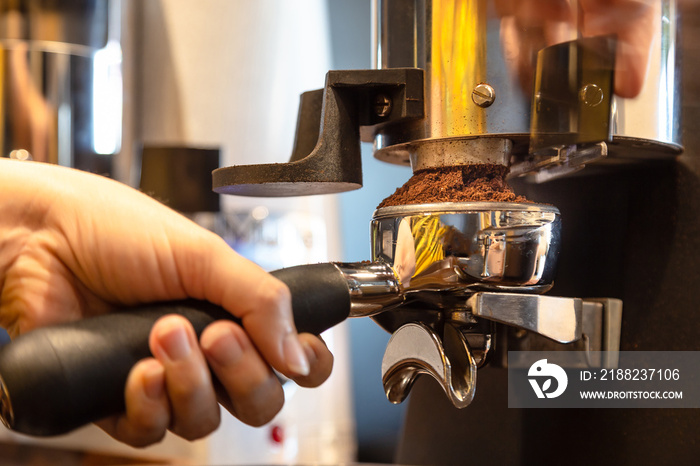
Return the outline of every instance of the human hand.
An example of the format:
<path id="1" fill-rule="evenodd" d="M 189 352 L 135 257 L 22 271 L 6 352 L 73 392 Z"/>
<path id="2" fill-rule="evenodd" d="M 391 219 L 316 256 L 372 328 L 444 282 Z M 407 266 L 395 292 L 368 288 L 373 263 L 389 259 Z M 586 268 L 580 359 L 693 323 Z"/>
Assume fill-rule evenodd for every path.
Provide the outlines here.
<path id="1" fill-rule="evenodd" d="M 615 34 L 617 39 L 614 92 L 621 97 L 631 98 L 640 94 L 644 83 L 654 36 L 654 25 L 660 23 L 660 3 L 652 0 L 578 0 L 579 11 L 573 11 L 570 0 L 496 0 L 496 8 L 501 21 L 501 40 L 507 61 L 516 73 L 524 90 L 531 90 L 534 76 L 533 55 L 542 48 L 576 38 L 577 31 L 584 37 Z"/>
<path id="2" fill-rule="evenodd" d="M 132 370 L 126 386 L 126 413 L 99 423 L 109 434 L 128 444 L 142 446 L 159 441 L 168 429 L 188 439 L 203 437 L 215 429 L 219 421 L 218 401 L 244 422 L 258 426 L 270 420 L 283 405 L 283 391 L 271 367 L 304 386 L 317 386 L 329 376 L 333 359 L 320 338 L 306 334 L 297 336 L 291 315 L 289 292 L 286 286 L 234 252 L 222 239 L 137 191 L 105 178 L 55 166 L 0 159 L 0 188 L 6 201 L 0 205 L 0 323 L 13 337 L 37 327 L 83 318 L 138 304 L 192 297 L 218 304 L 242 320 L 243 328 L 229 321 L 217 321 L 205 329 L 198 342 L 191 325 L 179 316 L 165 316 L 152 329 L 149 344 L 154 357 L 140 362 Z M 212 380 L 208 365 L 218 380 Z"/>

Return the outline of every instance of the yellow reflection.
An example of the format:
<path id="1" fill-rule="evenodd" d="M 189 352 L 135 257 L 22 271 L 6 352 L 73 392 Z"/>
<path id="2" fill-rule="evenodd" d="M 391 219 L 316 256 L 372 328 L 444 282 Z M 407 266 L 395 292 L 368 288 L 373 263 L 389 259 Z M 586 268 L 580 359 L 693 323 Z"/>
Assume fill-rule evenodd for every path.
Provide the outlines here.
<path id="1" fill-rule="evenodd" d="M 441 136 L 463 135 L 481 133 L 485 131 L 484 110 L 473 103 L 471 99 L 473 88 L 486 80 L 486 30 L 487 20 L 485 0 L 434 0 L 432 15 L 432 47 L 431 114 L 434 118 L 438 119 L 444 132 Z"/>
<path id="2" fill-rule="evenodd" d="M 414 276 L 418 276 L 433 264 L 444 259 L 443 239 L 449 228 L 441 223 L 439 215 L 429 215 L 415 219 L 411 228 L 413 237 L 415 240 L 415 261 L 416 263 Z"/>

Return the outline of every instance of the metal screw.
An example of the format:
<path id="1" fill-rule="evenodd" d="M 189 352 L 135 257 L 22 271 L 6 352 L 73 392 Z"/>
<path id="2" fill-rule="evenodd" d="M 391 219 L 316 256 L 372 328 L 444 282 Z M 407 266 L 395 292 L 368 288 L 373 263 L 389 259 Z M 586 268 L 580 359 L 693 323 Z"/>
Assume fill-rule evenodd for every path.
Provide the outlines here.
<path id="1" fill-rule="evenodd" d="M 375 99 L 375 111 L 378 117 L 385 117 L 389 115 L 391 111 L 392 103 L 390 98 L 384 94 L 378 94 Z"/>
<path id="2" fill-rule="evenodd" d="M 488 107 L 494 103 L 495 99 L 495 91 L 493 87 L 486 83 L 482 83 L 477 85 L 474 89 L 472 93 L 472 99 L 474 103 L 480 107 L 484 108 Z"/>
<path id="3" fill-rule="evenodd" d="M 603 90 L 595 84 L 587 84 L 580 89 L 579 96 L 580 100 L 585 104 L 593 108 L 603 102 L 604 96 Z"/>

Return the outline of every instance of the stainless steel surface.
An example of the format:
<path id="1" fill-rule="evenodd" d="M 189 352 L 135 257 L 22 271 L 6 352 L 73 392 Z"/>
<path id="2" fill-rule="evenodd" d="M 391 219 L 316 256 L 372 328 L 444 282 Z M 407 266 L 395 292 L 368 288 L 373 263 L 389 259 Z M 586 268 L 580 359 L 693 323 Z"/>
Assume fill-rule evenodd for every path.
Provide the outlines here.
<path id="1" fill-rule="evenodd" d="M 4 382 L 0 376 L 0 420 L 5 427 L 9 429 L 14 425 L 14 415 L 12 406 L 7 389 Z"/>
<path id="2" fill-rule="evenodd" d="M 492 105 L 496 98 L 496 94 L 495 89 L 491 86 L 485 83 L 481 83 L 476 86 L 472 92 L 472 101 L 477 105 L 482 108 L 486 108 Z"/>
<path id="3" fill-rule="evenodd" d="M 377 278 L 377 271 L 367 273 L 368 264 L 357 264 L 353 271 L 366 281 L 380 284 L 366 297 L 378 304 L 380 296 L 389 306 L 375 304 L 367 314 L 393 334 L 382 364 L 383 380 L 387 397 L 394 403 L 403 401 L 419 374 L 428 374 L 437 379 L 455 407 L 466 407 L 473 397 L 476 379 L 470 374 L 489 360 L 494 348 L 495 324 L 502 324 L 535 333 L 559 344 L 578 342 L 582 338 L 584 305 L 582 299 L 536 295 L 552 287 L 561 225 L 558 210 L 551 206 L 528 204 L 486 203 L 446 203 L 388 207 L 376 210 L 372 223 L 372 266 L 385 265 L 384 275 L 398 281 L 398 292 L 404 299 L 400 302 L 394 295 L 397 288 Z M 586 338 L 602 339 L 602 304 L 587 303 Z M 620 321 L 612 318 L 611 328 Z"/>
<path id="4" fill-rule="evenodd" d="M 414 142 L 407 145 L 411 166 L 414 171 L 431 168 L 481 163 L 505 165 L 509 164 L 512 143 L 509 139 L 495 138 L 445 138 L 441 139 Z"/>
<path id="5" fill-rule="evenodd" d="M 400 403 L 405 399 L 419 374 L 429 374 L 439 382 L 448 397 L 455 407 L 464 408 L 471 402 L 475 394 L 477 367 L 471 355 L 466 339 L 460 330 L 449 323 L 445 325 L 444 334 L 442 339 L 429 327 L 421 323 L 408 323 L 395 332 L 388 343 L 382 362 L 382 379 L 387 397 L 393 403 Z"/>
<path id="6" fill-rule="evenodd" d="M 510 166 L 509 178 L 527 175 L 529 180 L 539 183 L 574 173 L 584 168 L 586 164 L 605 158 L 608 154 L 608 144 L 603 142 L 581 148 L 576 145 L 555 146 L 550 148 L 549 153 L 543 153 L 537 158 L 519 161 Z"/>
<path id="7" fill-rule="evenodd" d="M 584 300 L 584 304 L 590 303 L 601 306 L 600 341 L 600 351 L 604 352 L 604 359 L 599 361 L 599 367 L 612 368 L 618 367 L 619 358 L 618 351 L 620 350 L 622 326 L 622 317 L 623 303 L 621 299 L 607 298 L 588 298 Z"/>
<path id="8" fill-rule="evenodd" d="M 570 367 L 617 367 L 616 353 L 619 349 L 621 313 L 621 301 L 614 299 L 586 299 L 492 292 L 477 292 L 467 299 L 462 307 L 445 313 L 444 318 L 436 323 L 425 310 L 413 314 L 414 321 L 405 323 L 394 332 L 388 344 L 382 363 L 382 378 L 387 398 L 393 403 L 400 403 L 406 398 L 416 379 L 422 374 L 429 375 L 438 381 L 453 405 L 459 409 L 470 405 L 476 390 L 476 370 L 487 362 L 493 349 L 494 322 L 521 329 L 529 344 L 512 350 L 575 351 L 583 356 Z M 530 341 L 537 336 L 546 337 L 535 342 Z M 602 351 L 606 351 L 604 359 Z"/>
<path id="9" fill-rule="evenodd" d="M 404 300 L 399 281 L 393 270 L 385 263 L 335 263 L 336 267 L 340 270 L 347 282 L 350 293 L 351 306 L 350 317 L 362 317 L 371 316 L 389 309 L 394 306 L 401 304 Z"/>
<path id="10" fill-rule="evenodd" d="M 584 350 L 589 353 L 586 360 L 591 361 L 590 351 L 601 351 L 603 340 L 603 304 L 590 301 L 583 302 L 582 313 L 582 345 Z"/>
<path id="11" fill-rule="evenodd" d="M 529 204 L 483 202 L 479 203 L 446 203 L 415 205 L 383 208 L 376 211 L 371 225 L 372 262 L 360 263 L 335 263 L 347 281 L 351 299 L 351 317 L 372 316 L 408 302 L 421 301 L 436 305 L 436 299 L 443 303 L 439 307 L 459 306 L 464 297 L 480 290 L 543 292 L 551 287 L 556 263 L 560 223 L 558 211 L 555 207 Z"/>
<path id="12" fill-rule="evenodd" d="M 547 338 L 541 338 L 542 334 L 531 332 L 525 332 L 521 335 L 510 335 L 510 337 L 500 341 L 502 352 L 511 351 L 568 351 L 576 353 L 569 356 L 566 368 L 617 368 L 619 359 L 622 307 L 622 303 L 619 299 L 605 298 L 578 299 L 572 298 L 563 298 L 579 301 L 580 307 L 580 339 L 570 342 L 560 342 Z M 502 366 L 511 366 L 520 364 L 514 358 L 507 361 L 500 361 Z"/>
<path id="13" fill-rule="evenodd" d="M 479 202 L 475 203 L 442 203 L 380 208 L 376 211 L 371 225 L 372 261 L 390 264 L 400 280 L 402 288 L 407 298 L 432 301 L 431 294 L 437 292 L 458 297 L 482 290 L 533 292 L 544 292 L 552 286 L 556 263 L 561 223 L 556 207 L 532 204 Z"/>
<path id="14" fill-rule="evenodd" d="M 18 2 L 0 1 L 0 92 L 5 96 L 0 102 L 0 156 L 18 158 L 17 153 L 26 154 L 27 159 L 64 165 L 105 173 L 111 172 L 111 155 L 120 151 L 122 128 L 122 52 L 120 43 L 121 1 L 94 0 L 63 2 L 49 2 L 37 0 L 24 0 Z"/>
<path id="15" fill-rule="evenodd" d="M 374 4 L 375 68 L 416 67 L 426 70 L 426 118 L 410 125 L 383 129 L 374 139 L 377 158 L 393 163 L 407 164 L 419 141 L 447 138 L 494 137 L 512 139 L 512 153 L 520 156 L 527 153 L 529 135 L 533 68 L 527 66 L 539 49 L 548 44 L 545 37 L 546 10 L 527 18 L 535 25 L 504 14 L 493 3 L 482 0 L 463 0 L 455 2 L 444 0 L 376 0 Z M 676 0 L 662 0 L 649 3 L 653 8 L 653 20 L 649 22 L 653 36 L 645 84 L 637 98 L 615 97 L 612 108 L 613 139 L 610 145 L 610 157 L 632 160 L 671 157 L 680 153 L 680 123 L 679 80 L 676 71 Z M 473 91 L 478 85 L 487 84 L 498 91 L 498 97 L 487 109 L 480 106 L 483 98 L 472 101 Z M 559 42 L 577 38 L 578 30 L 561 22 L 558 32 Z M 584 100 L 594 102 L 595 89 L 588 89 L 583 94 Z"/>
<path id="16" fill-rule="evenodd" d="M 1 0 L 0 5 L 0 42 L 4 46 L 12 45 L 13 42 L 22 42 L 31 41 L 35 47 L 65 53 L 77 54 L 89 56 L 96 49 L 103 48 L 107 42 L 109 0 L 63 0 L 59 2 L 43 0 Z"/>
<path id="17" fill-rule="evenodd" d="M 491 358 L 496 340 L 496 322 L 483 319 L 479 320 L 470 312 L 462 310 L 457 310 L 452 312 L 446 317 L 446 321 L 453 325 L 461 331 L 468 345 L 471 354 L 478 368 L 485 366 Z"/>
<path id="18" fill-rule="evenodd" d="M 534 76 L 532 107 L 530 117 L 530 139 L 528 151 L 530 157 L 557 146 L 574 146 L 612 140 L 612 105 L 614 94 L 616 49 L 626 45 L 622 40 L 618 41 L 608 36 L 595 36 L 555 44 L 544 48 L 538 52 Z"/>
<path id="19" fill-rule="evenodd" d="M 494 321 L 533 330 L 560 341 L 571 341 L 580 337 L 581 315 L 580 300 L 564 298 L 544 298 L 534 295 L 511 295 L 503 292 L 543 292 L 551 287 L 558 248 L 560 222 L 558 210 L 551 206 L 528 204 L 483 202 L 479 203 L 445 203 L 386 207 L 375 211 L 371 227 L 372 264 L 356 264 L 345 277 L 360 277 L 350 280 L 359 284 L 350 288 L 361 288 L 361 283 L 368 283 L 372 292 L 357 294 L 368 299 L 361 314 L 370 315 L 383 327 L 393 333 L 382 363 L 383 382 L 388 399 L 395 404 L 404 401 L 418 375 L 429 374 L 439 382 L 453 405 L 459 408 L 466 407 L 474 397 L 477 366 L 485 364 L 493 347 Z M 499 293 L 484 293 L 483 290 L 493 290 Z M 397 300 L 396 291 L 404 300 Z"/>
<path id="20" fill-rule="evenodd" d="M 582 299 L 505 293 L 478 292 L 471 296 L 467 301 L 467 307 L 475 316 L 531 331 L 561 343 L 569 343 L 580 339 L 582 332 Z"/>
<path id="21" fill-rule="evenodd" d="M 604 98 L 604 92 L 598 85 L 594 84 L 586 84 L 579 92 L 580 99 L 584 104 L 588 106 L 595 107 L 599 105 L 603 102 Z"/>

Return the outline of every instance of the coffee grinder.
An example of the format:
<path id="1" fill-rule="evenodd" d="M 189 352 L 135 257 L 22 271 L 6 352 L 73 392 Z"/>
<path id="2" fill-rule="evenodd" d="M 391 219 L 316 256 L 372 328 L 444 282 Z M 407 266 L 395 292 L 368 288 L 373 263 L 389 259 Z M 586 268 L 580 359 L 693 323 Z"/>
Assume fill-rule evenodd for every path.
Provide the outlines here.
<path id="1" fill-rule="evenodd" d="M 390 163 L 411 164 L 415 172 L 476 165 L 509 166 L 511 175 L 537 182 L 636 164 L 645 159 L 670 159 L 680 154 L 678 112 L 674 56 L 675 18 L 674 2 L 659 2 L 655 33 L 662 52 L 654 51 L 646 80 L 656 86 L 642 91 L 633 103 L 613 96 L 616 39 L 608 36 L 576 37 L 551 45 L 534 41 L 519 43 L 525 51 L 537 52 L 530 78 L 523 76 L 520 58 L 509 54 L 508 25 L 515 24 L 490 1 L 386 0 L 375 3 L 377 70 L 329 71 L 324 89 L 302 94 L 296 139 L 289 163 L 225 167 L 213 172 L 214 189 L 219 193 L 258 196 L 284 196 L 340 192 L 361 187 L 360 140 L 375 142 L 375 156 Z M 291 278 L 276 274 L 289 284 L 296 302 L 298 294 L 326 297 L 329 289 L 341 311 L 327 310 L 341 320 L 346 316 L 370 316 L 392 334 L 382 365 L 383 381 L 389 400 L 402 402 L 420 374 L 428 374 L 437 380 L 452 406 L 465 407 L 475 398 L 477 367 L 504 365 L 507 349 L 616 350 L 620 347 L 622 304 L 619 299 L 542 295 L 552 288 L 563 235 L 559 208 L 547 204 L 481 201 L 445 202 L 428 199 L 420 203 L 378 208 L 371 222 L 371 262 L 352 264 L 318 264 L 295 269 Z M 6 403 L 5 418 L 12 427 L 22 430 L 15 404 Z M 12 381 L 5 380 L 6 398 L 12 399 Z M 614 359 L 594 362 L 605 367 L 615 366 Z M 327 299 L 317 298 L 316 307 L 329 307 Z M 539 26 L 527 26 L 523 32 L 541 31 Z M 320 331 L 324 326 L 311 325 L 303 330 Z M 653 110 L 640 113 L 639 106 Z"/>
<path id="2" fill-rule="evenodd" d="M 213 172 L 214 189 L 221 194 L 264 196 L 315 194 L 346 191 L 361 185 L 359 139 L 374 143 L 374 157 L 391 163 L 410 164 L 415 174 L 433 171 L 439 180 L 441 170 L 456 167 L 473 171 L 475 165 L 510 167 L 510 178 L 522 177 L 536 183 L 577 174 L 586 166 L 629 165 L 645 158 L 671 158 L 680 153 L 677 115 L 673 114 L 673 101 L 654 100 L 653 89 L 634 101 L 667 106 L 653 115 L 673 117 L 648 132 L 626 100 L 614 96 L 614 72 L 618 40 L 613 36 L 578 37 L 576 8 L 567 29 L 559 23 L 560 35 L 573 39 L 551 45 L 532 43 L 532 69 L 525 70 L 509 52 L 506 27 L 517 23 L 493 1 L 408 1 L 386 0 L 374 3 L 376 70 L 329 71 L 325 89 L 302 94 L 295 146 L 290 163 L 225 167 Z M 403 401 L 419 373 L 435 377 L 454 407 L 466 407 L 475 395 L 477 368 L 489 362 L 505 366 L 507 349 L 618 351 L 623 302 L 612 298 L 585 299 L 544 295 L 553 285 L 561 235 L 560 211 L 554 206 L 524 202 L 446 202 L 438 187 L 420 200 L 376 209 L 371 225 L 372 264 L 338 264 L 355 269 L 349 281 L 354 306 L 364 300 L 378 308 L 366 314 L 392 334 L 381 366 L 386 396 L 393 402 Z M 672 75 L 673 55 L 669 50 L 650 71 L 650 79 L 663 82 L 662 95 L 675 96 L 676 81 L 660 79 Z M 666 2 L 654 13 L 664 17 L 659 33 L 667 45 L 675 33 L 674 24 L 666 22 L 671 4 Z M 380 303 L 369 295 L 382 288 L 397 291 L 401 298 Z M 614 356 L 594 363 L 607 367 L 616 365 Z M 550 26 L 546 11 L 538 23 L 541 28 Z M 532 34 L 533 25 L 516 31 Z"/>

